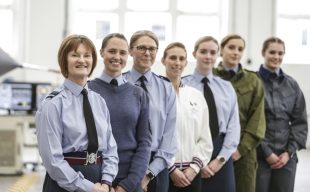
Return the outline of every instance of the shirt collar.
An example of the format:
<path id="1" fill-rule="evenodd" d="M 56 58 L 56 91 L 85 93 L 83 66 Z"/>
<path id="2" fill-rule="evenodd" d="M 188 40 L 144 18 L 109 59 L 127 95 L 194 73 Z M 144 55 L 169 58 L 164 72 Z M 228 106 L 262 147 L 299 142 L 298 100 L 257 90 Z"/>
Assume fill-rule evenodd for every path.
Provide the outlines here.
<path id="1" fill-rule="evenodd" d="M 143 75 L 146 77 L 147 82 L 150 82 L 152 74 L 151 70 L 148 70 L 146 73 L 142 74 L 135 69 L 133 68 L 132 67 L 131 72 L 133 79 L 134 82 L 137 82 L 139 78 Z"/>
<path id="2" fill-rule="evenodd" d="M 222 66 L 225 71 L 227 71 L 231 70 L 235 72 L 237 74 L 238 73 L 240 64 L 237 65 L 231 68 L 229 68 L 223 63 L 222 62 Z"/>
<path id="3" fill-rule="evenodd" d="M 264 79 L 269 79 L 273 77 L 280 77 L 284 75 L 282 69 L 279 68 L 275 71 L 268 70 L 266 67 L 264 67 L 263 63 L 260 67 L 259 72 L 260 76 Z"/>
<path id="4" fill-rule="evenodd" d="M 81 94 L 81 92 L 83 89 L 84 88 L 88 91 L 88 87 L 87 84 L 83 87 L 72 81 L 68 79 L 65 79 L 63 84 L 65 88 L 66 88 L 70 91 L 76 96 L 79 96 L 77 95 Z"/>
<path id="5" fill-rule="evenodd" d="M 201 80 L 205 77 L 207 77 L 210 83 L 213 81 L 214 76 L 212 70 L 211 70 L 207 76 L 203 75 L 197 71 L 197 68 L 194 72 L 194 77 L 195 77 L 197 81 L 201 82 Z"/>
<path id="6" fill-rule="evenodd" d="M 108 83 L 110 83 L 112 79 L 116 79 L 118 83 L 118 85 L 119 85 L 123 84 L 124 80 L 123 76 L 122 75 L 121 73 L 120 75 L 116 77 L 112 77 L 104 72 L 103 72 L 99 78 L 100 79 Z"/>
<path id="7" fill-rule="evenodd" d="M 279 75 L 280 77 L 280 72 L 281 72 L 280 68 L 278 68 L 273 71 L 269 69 L 263 64 L 262 63 L 262 67 L 268 71 L 272 73 L 276 73 L 278 77 Z"/>

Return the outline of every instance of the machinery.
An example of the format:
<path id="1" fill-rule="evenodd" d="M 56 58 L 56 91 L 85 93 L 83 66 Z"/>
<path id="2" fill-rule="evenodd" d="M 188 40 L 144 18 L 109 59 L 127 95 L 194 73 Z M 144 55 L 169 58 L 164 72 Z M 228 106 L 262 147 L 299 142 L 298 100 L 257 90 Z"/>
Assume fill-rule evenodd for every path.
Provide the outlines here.
<path id="1" fill-rule="evenodd" d="M 0 174 L 22 174 L 24 169 L 24 165 L 32 164 L 34 170 L 41 161 L 37 147 L 37 141 L 35 133 L 36 130 L 34 118 L 35 113 L 44 97 L 51 92 L 53 88 L 50 83 L 42 82 L 18 82 L 11 81 L 0 83 Z M 29 64 L 20 64 L 16 62 L 0 48 L 0 76 L 16 68 L 25 68 L 29 69 L 59 73 L 57 70 L 49 69 L 41 66 Z"/>

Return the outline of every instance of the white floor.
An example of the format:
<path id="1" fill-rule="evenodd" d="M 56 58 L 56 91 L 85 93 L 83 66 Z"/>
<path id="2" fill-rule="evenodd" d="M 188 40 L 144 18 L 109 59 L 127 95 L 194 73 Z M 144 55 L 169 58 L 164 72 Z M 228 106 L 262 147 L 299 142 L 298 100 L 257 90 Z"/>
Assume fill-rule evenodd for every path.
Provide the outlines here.
<path id="1" fill-rule="evenodd" d="M 309 149 L 307 150 L 303 150 L 299 152 L 298 151 L 299 162 L 297 166 L 297 171 L 295 183 L 295 188 L 294 192 L 309 192 L 310 190 L 310 151 Z"/>
<path id="2" fill-rule="evenodd" d="M 297 168 L 297 172 L 295 184 L 295 188 L 294 192 L 309 192 L 310 190 L 310 178 L 310 150 L 303 150 L 298 153 L 299 158 L 299 162 Z M 28 165 L 25 170 L 25 174 L 23 175 L 35 175 L 37 179 L 31 186 L 27 191 L 32 192 L 41 192 L 42 190 L 42 186 L 44 178 L 45 172 L 44 168 L 41 166 L 38 167 L 36 171 L 32 172 L 32 166 Z M 0 191 L 3 192 L 8 192 L 8 189 L 18 181 L 22 176 L 6 176 L 0 175 Z M 27 158 L 31 157 L 36 158 L 36 155 L 29 153 L 28 152 L 29 157 Z M 13 192 L 15 191 L 11 191 L 9 192 Z M 18 191 L 21 192 L 23 191 Z"/>

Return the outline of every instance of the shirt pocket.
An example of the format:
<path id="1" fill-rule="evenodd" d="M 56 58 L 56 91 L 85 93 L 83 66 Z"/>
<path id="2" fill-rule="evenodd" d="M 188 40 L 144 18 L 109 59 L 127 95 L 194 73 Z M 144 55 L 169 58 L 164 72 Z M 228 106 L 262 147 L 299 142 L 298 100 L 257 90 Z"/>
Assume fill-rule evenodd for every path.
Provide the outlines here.
<path id="1" fill-rule="evenodd" d="M 250 107 L 252 99 L 253 89 L 251 86 L 242 86 L 244 87 L 240 87 L 236 90 L 238 97 L 238 104 L 240 112 L 247 112 L 249 107 Z"/>
<path id="2" fill-rule="evenodd" d="M 295 94 L 294 90 L 286 89 L 287 90 L 283 89 L 284 90 L 279 91 L 280 101 L 279 109 L 277 110 L 285 112 L 289 114 L 293 111 L 295 103 L 296 97 L 296 92 Z"/>

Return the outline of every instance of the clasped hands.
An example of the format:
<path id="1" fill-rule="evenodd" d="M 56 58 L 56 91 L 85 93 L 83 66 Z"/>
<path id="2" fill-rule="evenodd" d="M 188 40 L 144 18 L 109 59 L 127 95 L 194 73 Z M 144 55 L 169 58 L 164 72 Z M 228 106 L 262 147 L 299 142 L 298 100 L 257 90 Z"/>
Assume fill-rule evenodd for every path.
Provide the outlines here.
<path id="1" fill-rule="evenodd" d="M 93 186 L 92 192 L 109 192 L 109 185 L 105 184 L 97 183 L 95 183 L 94 188 Z"/>
<path id="2" fill-rule="evenodd" d="M 194 170 L 194 169 L 190 167 L 182 171 L 178 169 L 175 169 L 171 174 L 170 172 L 170 177 L 174 185 L 177 187 L 183 188 L 184 187 L 189 186 L 196 176 L 197 174 Z"/>

